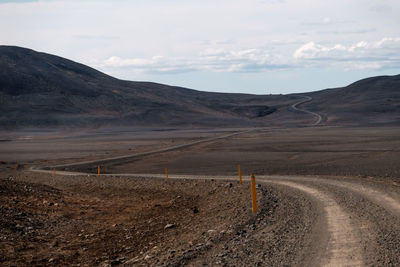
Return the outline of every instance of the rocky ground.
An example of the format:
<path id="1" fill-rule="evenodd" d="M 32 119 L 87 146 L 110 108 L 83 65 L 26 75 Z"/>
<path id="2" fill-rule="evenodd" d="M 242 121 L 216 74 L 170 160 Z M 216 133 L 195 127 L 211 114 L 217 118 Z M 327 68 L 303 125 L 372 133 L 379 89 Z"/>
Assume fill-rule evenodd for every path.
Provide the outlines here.
<path id="1" fill-rule="evenodd" d="M 375 179 L 320 177 L 290 177 L 258 176 L 257 185 L 259 212 L 255 216 L 251 213 L 249 184 L 247 180 L 241 185 L 233 178 L 226 180 L 208 178 L 193 180 L 193 176 L 177 179 L 172 175 L 168 181 L 158 178 L 103 176 L 71 176 L 34 173 L 22 171 L 2 173 L 0 181 L 0 205 L 2 216 L 0 220 L 0 262 L 2 266 L 179 266 L 318 266 L 322 265 L 345 266 L 397 266 L 400 262 L 400 188 L 397 182 Z"/>
<path id="2" fill-rule="evenodd" d="M 0 219 L 0 264 L 6 266 L 40 266 L 47 265 L 104 266 L 127 265 L 177 265 L 197 257 L 219 243 L 245 233 L 249 222 L 257 223 L 257 218 L 251 214 L 250 203 L 250 192 L 248 183 L 241 185 L 237 182 L 211 181 L 185 181 L 145 179 L 136 179 L 113 177 L 68 177 L 19 172 L 2 174 L 0 181 L 0 206 L 2 215 Z M 267 201 L 267 206 L 262 209 L 271 209 L 269 214 L 273 214 L 275 202 Z"/>

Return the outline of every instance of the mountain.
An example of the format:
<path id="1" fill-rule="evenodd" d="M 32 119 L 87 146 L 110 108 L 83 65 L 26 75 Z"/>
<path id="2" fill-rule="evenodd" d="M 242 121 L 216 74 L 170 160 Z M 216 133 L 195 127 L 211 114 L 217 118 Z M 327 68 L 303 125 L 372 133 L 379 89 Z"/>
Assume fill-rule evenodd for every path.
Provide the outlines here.
<path id="1" fill-rule="evenodd" d="M 393 76 L 382 76 L 367 78 L 353 83 L 345 87 L 340 88 L 328 89 L 310 93 L 305 94 L 311 96 L 313 100 L 302 105 L 301 107 L 317 113 L 323 116 L 323 123 L 330 125 L 400 125 L 400 74 Z"/>
<path id="2" fill-rule="evenodd" d="M 8 128 L 30 126 L 46 127 L 51 126 L 72 126 L 127 125 L 226 125 L 233 126 L 266 125 L 266 117 L 296 100 L 297 96 L 261 96 L 245 94 L 229 94 L 204 92 L 178 87 L 146 82 L 136 82 L 119 80 L 84 65 L 56 56 L 19 47 L 7 46 L 0 46 L 0 126 Z"/>
<path id="3" fill-rule="evenodd" d="M 203 92 L 185 88 L 148 82 L 137 82 L 120 80 L 107 75 L 87 66 L 60 57 L 15 46 L 0 46 L 0 129 L 24 127 L 60 127 L 137 126 L 234 126 L 297 126 L 312 125 L 316 118 L 310 113 L 298 111 L 303 109 L 322 115 L 322 125 L 400 125 L 400 75 L 375 77 L 362 80 L 342 88 L 328 89 L 309 93 L 285 95 L 257 95 Z M 304 102 L 293 109 L 292 104 L 300 101 Z M 311 101 L 305 101 L 305 96 L 313 97 Z"/>

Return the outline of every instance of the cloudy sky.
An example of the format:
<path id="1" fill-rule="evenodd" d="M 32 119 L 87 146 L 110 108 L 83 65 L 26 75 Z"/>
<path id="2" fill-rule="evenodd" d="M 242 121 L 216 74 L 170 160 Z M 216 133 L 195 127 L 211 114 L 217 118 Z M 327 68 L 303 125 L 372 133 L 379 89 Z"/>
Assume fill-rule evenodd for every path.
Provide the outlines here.
<path id="1" fill-rule="evenodd" d="M 302 92 L 346 85 L 359 79 L 371 76 L 400 74 L 400 0 L 394 0 L 175 0 L 74 0 L 10 1 L 0 0 L 0 44 L 21 46 L 65 57 L 91 66 L 116 77 L 131 80 L 145 80 L 209 91 L 232 92 L 244 92 L 261 94 Z"/>

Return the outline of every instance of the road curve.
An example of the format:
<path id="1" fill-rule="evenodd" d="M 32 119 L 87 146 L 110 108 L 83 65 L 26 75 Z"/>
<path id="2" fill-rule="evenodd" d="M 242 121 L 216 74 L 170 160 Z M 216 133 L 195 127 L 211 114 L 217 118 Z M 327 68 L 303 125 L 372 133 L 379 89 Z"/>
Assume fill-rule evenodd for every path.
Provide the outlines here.
<path id="1" fill-rule="evenodd" d="M 355 234 L 355 230 L 352 225 L 350 218 L 351 216 L 341 208 L 337 202 L 330 196 L 312 187 L 302 185 L 292 182 L 285 182 L 281 181 L 276 183 L 281 185 L 288 186 L 307 193 L 311 197 L 317 199 L 322 205 L 325 216 L 326 224 L 325 226 L 329 236 L 327 245 L 325 244 L 326 249 L 322 252 L 323 258 L 319 260 L 319 265 L 324 266 L 364 266 L 362 253 L 359 245 L 361 241 L 359 237 Z"/>
<path id="2" fill-rule="evenodd" d="M 316 117 L 316 121 L 312 124 L 312 126 L 316 126 L 320 124 L 322 120 L 322 116 L 314 112 L 303 109 L 296 107 L 299 105 L 307 102 L 312 101 L 312 97 L 306 96 L 300 96 L 304 98 L 298 102 L 297 102 L 290 106 L 293 110 L 305 113 L 310 114 Z"/>
<path id="3" fill-rule="evenodd" d="M 329 235 L 328 241 L 324 244 L 320 243 L 321 247 L 325 252 L 319 255 L 326 255 L 317 261 L 319 266 L 400 266 L 400 188 L 389 183 L 381 184 L 356 178 L 349 179 L 316 177 L 310 177 L 260 176 L 257 181 L 293 188 L 305 192 L 320 203 L 324 211 L 318 215 L 324 218 L 326 231 Z"/>

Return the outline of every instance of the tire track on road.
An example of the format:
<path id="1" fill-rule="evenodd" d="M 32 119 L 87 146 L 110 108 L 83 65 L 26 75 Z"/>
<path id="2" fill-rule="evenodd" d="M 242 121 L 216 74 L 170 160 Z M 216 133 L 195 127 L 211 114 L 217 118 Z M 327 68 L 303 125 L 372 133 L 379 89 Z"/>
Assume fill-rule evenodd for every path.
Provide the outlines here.
<path id="1" fill-rule="evenodd" d="M 273 183 L 291 187 L 305 192 L 320 201 L 326 214 L 327 230 L 330 236 L 323 259 L 321 259 L 321 266 L 363 266 L 363 257 L 359 246 L 360 238 L 356 235 L 351 222 L 349 214 L 343 211 L 334 199 L 314 188 L 297 184 L 293 182 L 273 181 Z"/>
<path id="2" fill-rule="evenodd" d="M 347 182 L 343 182 L 323 181 L 326 183 L 330 184 L 334 186 L 338 186 L 342 188 L 346 188 L 347 190 L 355 192 L 360 194 L 371 201 L 385 209 L 389 212 L 399 217 L 400 219 L 400 202 L 395 199 L 389 195 L 379 190 L 374 189 L 368 186 L 362 185 L 358 185 L 353 183 Z"/>
<path id="3" fill-rule="evenodd" d="M 265 179 L 269 180 L 282 179 L 289 181 L 295 181 L 314 182 L 320 184 L 326 184 L 341 188 L 351 192 L 359 193 L 365 198 L 387 210 L 389 212 L 396 216 L 400 217 L 400 197 L 395 198 L 381 190 L 373 188 L 370 186 L 360 183 L 342 181 L 334 179 L 320 178 L 311 177 L 293 176 L 289 177 L 281 176 L 259 176 L 260 179 Z"/>

